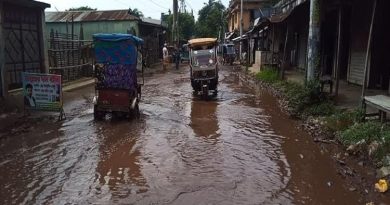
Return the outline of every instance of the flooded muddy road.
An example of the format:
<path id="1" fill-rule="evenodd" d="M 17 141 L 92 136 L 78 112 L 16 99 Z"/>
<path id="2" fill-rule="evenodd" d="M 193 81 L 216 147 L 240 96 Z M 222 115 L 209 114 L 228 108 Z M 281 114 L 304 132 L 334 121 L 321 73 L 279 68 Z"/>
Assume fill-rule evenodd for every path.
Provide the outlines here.
<path id="1" fill-rule="evenodd" d="M 65 122 L 57 123 L 50 119 L 43 118 L 26 131 L 2 140 L 0 150 L 0 204 L 361 204 L 365 203 L 357 192 L 351 192 L 337 173 L 330 156 L 321 152 L 306 133 L 297 128 L 299 124 L 280 112 L 276 100 L 265 92 L 257 96 L 250 90 L 241 85 L 237 74 L 227 67 L 221 70 L 218 97 L 209 101 L 202 101 L 192 94 L 187 71 L 183 70 L 157 74 L 147 78 L 143 91 L 143 100 L 140 106 L 142 117 L 138 120 L 126 121 L 114 119 L 98 122 L 94 122 L 91 101 L 93 93 L 92 87 L 69 93 L 65 109 L 69 118 Z"/>

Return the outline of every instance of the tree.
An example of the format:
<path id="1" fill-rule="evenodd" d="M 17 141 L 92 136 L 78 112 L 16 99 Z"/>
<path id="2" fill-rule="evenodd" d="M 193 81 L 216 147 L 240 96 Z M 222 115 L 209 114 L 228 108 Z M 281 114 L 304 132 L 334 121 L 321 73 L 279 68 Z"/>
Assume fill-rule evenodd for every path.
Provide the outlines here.
<path id="1" fill-rule="evenodd" d="M 179 34 L 180 40 L 188 40 L 192 38 L 195 34 L 195 21 L 194 16 L 190 13 L 179 13 L 178 16 L 178 20 Z M 163 14 L 162 17 L 162 22 L 167 25 L 167 39 L 170 41 L 172 38 L 172 30 L 173 16 L 169 10 L 168 14 Z"/>
<path id="2" fill-rule="evenodd" d="M 76 7 L 68 9 L 67 11 L 94 11 L 98 10 L 96 8 L 92 8 L 88 6 L 82 6 L 80 7 Z"/>
<path id="3" fill-rule="evenodd" d="M 199 17 L 196 23 L 196 36 L 199 37 L 215 37 L 217 38 L 219 34 L 223 35 L 223 31 L 227 26 L 227 22 L 225 19 L 225 11 L 226 9 L 224 5 L 218 0 L 219 1 L 213 0 L 208 0 L 210 1 L 206 4 L 204 6 L 198 13 Z"/>
<path id="4" fill-rule="evenodd" d="M 181 39 L 188 40 L 194 36 L 195 32 L 195 21 L 194 16 L 188 13 L 179 13 L 179 34 Z"/>
<path id="5" fill-rule="evenodd" d="M 189 40 L 195 33 L 195 20 L 193 16 L 189 13 L 178 13 L 178 20 L 179 34 L 180 40 Z M 172 28 L 173 19 L 173 15 L 172 14 L 167 16 L 168 29 L 171 30 Z"/>
<path id="6" fill-rule="evenodd" d="M 137 17 L 140 18 L 144 16 L 142 12 L 136 8 L 133 9 L 129 8 L 128 12 L 129 14 Z"/>

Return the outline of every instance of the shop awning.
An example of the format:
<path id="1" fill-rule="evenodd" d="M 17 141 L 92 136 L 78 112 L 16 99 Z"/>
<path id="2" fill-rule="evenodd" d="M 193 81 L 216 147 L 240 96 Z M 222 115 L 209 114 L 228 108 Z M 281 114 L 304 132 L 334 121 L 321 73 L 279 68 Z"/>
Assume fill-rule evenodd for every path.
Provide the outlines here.
<path id="1" fill-rule="evenodd" d="M 292 9 L 286 12 L 274 15 L 272 15 L 269 19 L 270 22 L 273 23 L 278 23 L 282 22 L 291 14 L 294 9 Z"/>
<path id="2" fill-rule="evenodd" d="M 230 33 L 228 33 L 225 38 L 225 39 L 229 39 L 233 37 L 232 36 L 236 33 L 232 32 Z"/>
<path id="3" fill-rule="evenodd" d="M 241 37 L 243 38 L 239 37 L 235 38 L 232 40 L 235 42 L 243 40 L 246 40 L 248 38 L 248 34 L 247 36 L 246 34 Z"/>

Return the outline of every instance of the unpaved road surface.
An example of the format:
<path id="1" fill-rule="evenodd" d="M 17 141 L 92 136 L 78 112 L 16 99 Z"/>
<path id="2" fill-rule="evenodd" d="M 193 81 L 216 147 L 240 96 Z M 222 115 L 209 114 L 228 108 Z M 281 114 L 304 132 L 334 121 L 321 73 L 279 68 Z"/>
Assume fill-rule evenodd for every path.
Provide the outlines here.
<path id="1" fill-rule="evenodd" d="M 258 96 L 240 84 L 238 74 L 228 67 L 221 69 L 220 76 L 219 92 L 216 98 L 208 101 L 202 101 L 192 94 L 188 72 L 183 66 L 180 71 L 155 74 L 146 79 L 146 84 L 143 88 L 143 98 L 140 105 L 141 119 L 128 121 L 114 118 L 98 122 L 94 121 L 91 101 L 93 94 L 93 86 L 67 94 L 66 106 L 67 118 L 64 122 L 57 122 L 52 118 L 41 117 L 30 119 L 30 126 L 16 129 L 1 141 L 0 154 L 0 204 L 198 204 L 361 204 L 365 203 L 357 192 L 350 191 L 336 171 L 331 157 L 321 151 L 307 134 L 298 128 L 300 124 L 281 113 L 274 98 L 264 92 Z"/>

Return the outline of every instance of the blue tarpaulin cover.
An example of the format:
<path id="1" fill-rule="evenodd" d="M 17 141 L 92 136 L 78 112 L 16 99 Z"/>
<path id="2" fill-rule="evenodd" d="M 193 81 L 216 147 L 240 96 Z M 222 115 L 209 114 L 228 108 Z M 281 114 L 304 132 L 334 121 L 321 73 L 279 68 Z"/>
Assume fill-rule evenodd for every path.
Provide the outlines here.
<path id="1" fill-rule="evenodd" d="M 137 37 L 130 34 L 94 34 L 93 36 L 95 47 L 95 57 L 97 63 L 109 64 L 113 64 L 132 65 L 137 64 L 137 46 L 141 45 L 143 44 L 143 40 Z"/>

